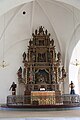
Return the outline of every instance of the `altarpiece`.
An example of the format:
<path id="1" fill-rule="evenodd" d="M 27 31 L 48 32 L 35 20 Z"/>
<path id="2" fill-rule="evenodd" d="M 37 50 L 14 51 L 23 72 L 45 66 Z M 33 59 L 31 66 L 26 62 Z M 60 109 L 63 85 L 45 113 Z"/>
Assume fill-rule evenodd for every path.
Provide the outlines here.
<path id="1" fill-rule="evenodd" d="M 23 83 L 24 85 L 24 95 L 28 96 L 29 94 L 31 97 L 36 96 L 39 101 L 38 97 L 39 95 L 46 96 L 53 95 L 58 96 L 56 95 L 61 95 L 61 94 L 63 90 L 60 89 L 60 85 L 63 81 L 66 76 L 66 72 L 65 71 L 64 66 L 62 66 L 61 55 L 61 53 L 56 51 L 55 44 L 53 39 L 50 39 L 50 34 L 47 29 L 45 30 L 44 31 L 44 27 L 40 26 L 38 31 L 37 28 L 33 34 L 32 32 L 32 39 L 30 39 L 28 49 L 28 53 L 24 52 L 22 56 L 23 56 L 23 64 L 24 68 L 20 67 L 17 73 L 18 77 L 18 80 L 19 84 Z M 57 100 L 56 101 L 57 103 Z"/>

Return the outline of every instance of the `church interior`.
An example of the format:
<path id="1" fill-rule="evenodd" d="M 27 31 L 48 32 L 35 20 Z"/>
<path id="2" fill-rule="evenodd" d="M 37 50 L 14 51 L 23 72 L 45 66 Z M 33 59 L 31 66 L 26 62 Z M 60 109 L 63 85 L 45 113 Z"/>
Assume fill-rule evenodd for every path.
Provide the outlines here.
<path id="1" fill-rule="evenodd" d="M 30 114 L 32 114 L 32 117 L 71 117 L 80 117 L 79 110 L 80 104 L 80 51 L 80 11 L 80 2 L 73 0 L 68 1 L 64 0 L 16 0 L 10 0 L 6 1 L 2 0 L 0 2 L 0 79 L 0 83 L 1 81 L 0 88 L 0 105 L 1 107 L 0 112 L 0 116 L 3 116 L 2 110 L 6 109 L 4 118 L 10 117 L 8 116 L 13 117 L 14 115 L 18 117 L 26 117 L 27 120 L 27 116 L 31 117 Z M 57 110 L 57 108 L 70 108 L 70 110 L 63 109 L 63 111 L 59 111 L 53 110 L 54 106 Z M 29 108 L 29 110 L 23 112 L 15 110 L 18 108 L 20 109 Z M 10 111 L 12 107 L 14 109 L 14 113 Z M 48 111 L 44 110 L 48 108 Z M 56 116 L 56 112 L 58 113 Z M 63 112 L 64 114 L 60 113 Z M 74 116 L 73 113 L 71 113 L 74 112 Z"/>

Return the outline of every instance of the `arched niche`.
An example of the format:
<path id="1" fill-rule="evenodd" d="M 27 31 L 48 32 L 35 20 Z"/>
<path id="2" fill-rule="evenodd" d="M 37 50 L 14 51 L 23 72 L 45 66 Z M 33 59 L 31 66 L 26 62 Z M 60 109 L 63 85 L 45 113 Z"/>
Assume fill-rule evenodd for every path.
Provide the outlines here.
<path id="1" fill-rule="evenodd" d="M 79 94 L 80 92 L 79 83 L 80 85 L 80 39 L 79 41 L 73 50 L 72 55 L 70 60 L 69 69 L 69 84 L 72 80 L 75 86 L 75 90 L 76 94 Z M 76 62 L 76 60 L 77 60 L 77 61 Z"/>

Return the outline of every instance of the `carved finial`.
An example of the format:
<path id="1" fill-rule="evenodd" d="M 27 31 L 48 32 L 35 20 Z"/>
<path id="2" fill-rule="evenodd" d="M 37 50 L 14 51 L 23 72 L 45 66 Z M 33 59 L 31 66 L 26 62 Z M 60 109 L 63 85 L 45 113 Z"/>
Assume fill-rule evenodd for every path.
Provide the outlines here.
<path id="1" fill-rule="evenodd" d="M 37 36 L 37 30 L 36 28 L 35 33 Z"/>
<path id="2" fill-rule="evenodd" d="M 23 62 L 26 61 L 26 53 L 24 52 L 22 56 L 23 56 Z"/>
<path id="3" fill-rule="evenodd" d="M 22 79 L 22 68 L 21 66 L 18 70 L 17 75 L 18 75 L 18 79 Z"/>
<path id="4" fill-rule="evenodd" d="M 48 32 L 46 28 L 45 32 L 46 36 Z"/>

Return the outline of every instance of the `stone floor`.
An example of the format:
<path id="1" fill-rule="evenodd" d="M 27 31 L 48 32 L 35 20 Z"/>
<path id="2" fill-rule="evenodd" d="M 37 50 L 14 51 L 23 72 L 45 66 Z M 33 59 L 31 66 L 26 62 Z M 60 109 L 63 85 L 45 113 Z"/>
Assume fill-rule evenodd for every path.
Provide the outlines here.
<path id="1" fill-rule="evenodd" d="M 61 116 L 61 118 L 53 117 L 55 118 L 51 117 L 40 118 L 36 117 L 38 118 L 33 117 L 35 118 L 1 118 L 0 120 L 80 120 L 80 118 L 77 117 L 77 118 L 72 117 L 74 118 L 68 118 L 70 117 L 66 118 L 62 118 Z"/>
<path id="2" fill-rule="evenodd" d="M 40 118 L 45 118 L 43 120 L 56 120 L 54 118 L 58 119 L 59 120 L 66 120 L 66 119 L 69 120 L 73 118 L 75 118 L 75 120 L 79 120 L 78 119 L 80 120 L 80 108 L 76 109 L 78 108 L 70 110 L 59 110 L 61 111 L 57 110 L 59 111 L 55 110 L 57 111 L 50 110 L 52 111 L 48 110 L 47 111 L 45 110 L 46 111 L 41 110 L 43 111 L 39 110 L 41 111 L 33 110 L 28 110 L 30 111 L 26 110 L 28 111 L 22 109 L 22 110 L 7 109 L 1 109 L 0 112 L 0 120 L 2 119 L 3 120 L 3 118 L 6 118 L 5 120 L 7 120 L 7 118 L 9 119 L 10 117 L 10 120 L 12 119 L 13 120 L 14 117 L 15 119 L 15 120 L 19 120 L 17 119 L 16 118 L 22 118 L 20 120 L 32 120 L 29 118 L 36 118 L 37 116 L 37 119 L 36 120 L 38 120 L 39 117 L 39 119 L 40 120 L 42 120 Z M 64 119 L 62 119 L 63 117 Z M 27 119 L 28 118 L 30 119 Z"/>

